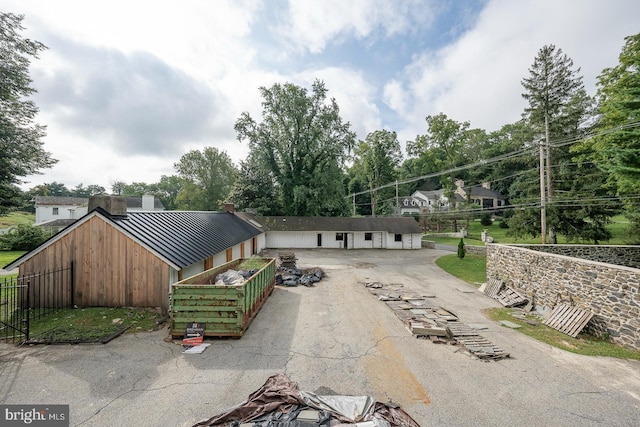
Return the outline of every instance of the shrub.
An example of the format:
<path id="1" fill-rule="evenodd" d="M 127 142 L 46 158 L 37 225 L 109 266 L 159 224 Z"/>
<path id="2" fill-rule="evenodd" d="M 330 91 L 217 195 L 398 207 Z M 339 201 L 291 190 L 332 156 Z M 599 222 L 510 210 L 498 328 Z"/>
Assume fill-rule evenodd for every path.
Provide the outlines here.
<path id="1" fill-rule="evenodd" d="M 39 245 L 46 240 L 46 236 L 42 228 L 29 225 L 21 224 L 12 228 L 6 233 L 0 236 L 0 247 L 4 250 L 12 250 L 29 251 L 34 249 Z"/>
<path id="2" fill-rule="evenodd" d="M 458 258 L 463 259 L 465 256 L 465 251 L 464 242 L 462 238 L 461 238 L 458 244 L 457 254 Z"/>
<path id="3" fill-rule="evenodd" d="M 499 228 L 505 229 L 509 228 L 508 223 L 504 220 L 503 220 L 498 223 Z"/>
<path id="4" fill-rule="evenodd" d="M 481 216 L 480 221 L 481 225 L 486 226 L 491 226 L 493 223 L 490 213 L 483 213 Z"/>

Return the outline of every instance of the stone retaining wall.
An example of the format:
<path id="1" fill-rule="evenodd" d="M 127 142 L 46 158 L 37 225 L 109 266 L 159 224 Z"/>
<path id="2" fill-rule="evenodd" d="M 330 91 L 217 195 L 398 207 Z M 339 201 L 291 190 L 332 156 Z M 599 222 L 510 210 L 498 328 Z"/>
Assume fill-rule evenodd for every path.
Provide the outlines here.
<path id="1" fill-rule="evenodd" d="M 469 254 L 480 255 L 486 255 L 486 246 L 481 246 L 469 245 L 465 244 L 465 253 Z"/>
<path id="2" fill-rule="evenodd" d="M 579 258 L 635 268 L 640 268 L 640 246 L 604 245 L 515 245 L 517 246 L 538 251 Z"/>
<path id="3" fill-rule="evenodd" d="M 589 332 L 602 336 L 607 336 L 617 343 L 640 351 L 640 269 L 549 253 L 548 245 L 511 245 L 487 244 L 487 278 L 496 278 L 505 281 L 509 286 L 533 298 L 536 305 L 551 308 L 560 302 L 569 303 L 591 312 L 595 315 L 589 326 Z M 576 247 L 576 253 L 587 253 L 580 247 Z M 544 252 L 531 249 L 543 246 Z M 566 247 L 561 251 L 569 251 Z M 611 260 L 617 256 L 611 255 Z"/>

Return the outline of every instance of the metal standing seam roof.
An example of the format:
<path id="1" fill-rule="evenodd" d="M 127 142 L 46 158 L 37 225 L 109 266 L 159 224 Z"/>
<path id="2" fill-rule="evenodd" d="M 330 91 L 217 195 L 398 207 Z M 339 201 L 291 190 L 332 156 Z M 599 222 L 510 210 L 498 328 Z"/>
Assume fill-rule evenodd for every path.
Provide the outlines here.
<path id="1" fill-rule="evenodd" d="M 299 217 L 277 216 L 257 217 L 258 222 L 264 225 L 269 231 L 309 231 L 362 232 L 386 232 L 400 234 L 404 234 L 421 233 L 422 231 L 418 223 L 411 217 Z"/>
<path id="2" fill-rule="evenodd" d="M 113 216 L 105 215 L 109 220 L 152 249 L 181 268 L 188 266 L 214 255 L 260 234 L 261 231 L 234 215 L 226 212 L 168 211 L 158 211 L 156 212 L 128 212 L 126 216 Z"/>

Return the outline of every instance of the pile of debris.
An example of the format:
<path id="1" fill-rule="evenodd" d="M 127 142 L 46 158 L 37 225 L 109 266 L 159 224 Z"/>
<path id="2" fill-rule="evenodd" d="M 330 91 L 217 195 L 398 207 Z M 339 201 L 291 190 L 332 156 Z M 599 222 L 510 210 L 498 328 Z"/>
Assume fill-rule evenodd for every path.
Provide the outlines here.
<path id="1" fill-rule="evenodd" d="M 284 268 L 296 268 L 296 263 L 297 259 L 294 252 L 280 252 L 278 253 L 279 261 L 279 266 L 283 267 Z"/>
<path id="2" fill-rule="evenodd" d="M 245 401 L 216 416 L 200 422 L 193 426 L 258 427 L 311 426 L 327 427 L 331 426 L 352 425 L 372 427 L 419 427 L 418 423 L 396 404 L 377 402 L 369 396 L 321 396 L 314 393 L 299 390 L 297 383 L 293 382 L 282 372 L 268 378 L 263 386 L 249 395 Z"/>
<path id="3" fill-rule="evenodd" d="M 276 268 L 276 285 L 291 287 L 302 285 L 308 287 L 312 287 L 324 277 L 324 273 L 322 269 L 316 267 L 307 269 L 298 269 L 296 265 L 297 258 L 293 252 L 279 252 L 278 255 L 279 261 Z"/>
<path id="4" fill-rule="evenodd" d="M 241 270 L 237 271 L 232 269 L 226 271 L 217 275 L 216 276 L 212 284 L 218 285 L 222 285 L 231 286 L 240 285 L 243 283 L 259 271 L 258 269 L 246 270 Z"/>
<path id="5" fill-rule="evenodd" d="M 436 296 L 431 294 L 417 295 L 405 292 L 402 284 L 385 285 L 378 282 L 365 282 L 364 284 L 372 294 L 377 296 L 379 300 L 384 301 L 388 307 L 392 309 L 396 315 L 416 337 L 430 340 L 434 343 L 447 343 L 461 346 L 472 355 L 483 360 L 497 360 L 508 358 L 509 354 L 478 334 L 477 328 L 469 326 L 459 321 L 458 317 L 451 311 L 434 305 L 428 300 Z"/>
<path id="6" fill-rule="evenodd" d="M 276 270 L 276 285 L 291 287 L 293 287 L 301 285 L 309 287 L 313 286 L 324 277 L 324 273 L 322 269 L 318 268 L 314 268 L 299 270 L 301 269 L 294 268 L 278 267 Z"/>

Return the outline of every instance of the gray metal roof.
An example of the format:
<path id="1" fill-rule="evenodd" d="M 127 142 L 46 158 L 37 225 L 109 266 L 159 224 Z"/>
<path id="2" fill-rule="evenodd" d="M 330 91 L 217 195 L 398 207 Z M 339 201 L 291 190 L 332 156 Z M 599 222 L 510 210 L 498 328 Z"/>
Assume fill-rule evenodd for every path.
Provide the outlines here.
<path id="1" fill-rule="evenodd" d="M 51 205 L 55 206 L 59 205 L 66 206 L 84 206 L 88 205 L 89 198 L 76 197 L 50 196 L 35 196 L 35 205 L 41 206 L 46 205 Z"/>
<path id="2" fill-rule="evenodd" d="M 480 185 L 471 187 L 470 191 L 472 197 L 496 198 L 497 199 L 503 200 L 506 198 L 497 191 L 485 188 Z"/>
<path id="3" fill-rule="evenodd" d="M 161 255 L 181 268 L 203 260 L 260 234 L 259 230 L 235 215 L 225 212 L 171 211 L 139 212 L 128 212 L 126 216 L 111 216 L 99 207 L 97 210 L 112 222 Z"/>
<path id="4" fill-rule="evenodd" d="M 422 231 L 418 223 L 413 218 L 407 217 L 299 217 L 277 216 L 267 216 L 263 217 L 257 217 L 257 221 L 264 225 L 269 231 L 324 231 L 347 232 L 368 232 L 383 231 L 391 233 L 402 234 L 421 233 Z"/>

